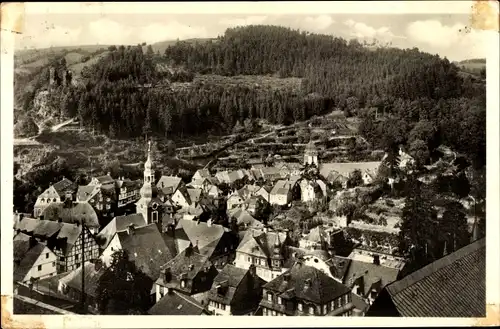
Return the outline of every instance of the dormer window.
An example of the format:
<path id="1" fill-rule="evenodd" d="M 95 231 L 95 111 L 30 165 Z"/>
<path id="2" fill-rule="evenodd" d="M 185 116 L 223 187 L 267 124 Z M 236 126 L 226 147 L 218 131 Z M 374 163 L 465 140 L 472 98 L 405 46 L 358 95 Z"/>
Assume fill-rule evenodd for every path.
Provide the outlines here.
<path id="1" fill-rule="evenodd" d="M 281 305 L 282 305 L 282 299 L 283 298 L 279 297 L 277 299 L 278 304 Z"/>
<path id="2" fill-rule="evenodd" d="M 43 197 L 41 200 L 42 203 L 46 201 L 45 200 Z"/>
<path id="3" fill-rule="evenodd" d="M 268 292 L 267 295 L 267 300 L 272 303 L 273 302 L 273 298 L 271 293 Z"/>
<path id="4" fill-rule="evenodd" d="M 185 288 L 186 284 L 186 283 L 185 279 L 182 279 L 181 282 L 181 288 Z"/>
<path id="5" fill-rule="evenodd" d="M 309 314 L 314 315 L 314 307 L 313 306 L 309 306 Z"/>
<path id="6" fill-rule="evenodd" d="M 108 202 L 112 201 L 111 200 L 109 197 L 105 200 Z"/>
<path id="7" fill-rule="evenodd" d="M 297 307 L 299 311 L 303 311 L 303 307 L 302 303 L 299 302 L 297 306 Z"/>

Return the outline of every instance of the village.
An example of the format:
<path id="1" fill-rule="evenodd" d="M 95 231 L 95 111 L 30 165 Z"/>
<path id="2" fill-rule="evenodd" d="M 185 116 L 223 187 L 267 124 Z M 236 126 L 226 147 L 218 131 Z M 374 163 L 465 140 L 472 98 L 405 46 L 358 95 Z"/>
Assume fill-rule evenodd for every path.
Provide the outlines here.
<path id="1" fill-rule="evenodd" d="M 223 170 L 214 172 L 206 168 L 196 171 L 188 184 L 179 176 L 163 176 L 155 181 L 155 162 L 148 142 L 143 179 L 137 180 L 107 175 L 92 178 L 88 185 L 80 186 L 65 178 L 53 184 L 39 195 L 32 214 L 16 213 L 14 219 L 14 278 L 16 293 L 25 299 L 37 296 L 45 303 L 80 313 L 102 314 L 98 301 L 98 286 L 105 269 L 113 264 L 117 251 L 125 251 L 129 259 L 144 274 L 143 283 L 149 291 L 147 314 L 158 315 L 252 315 L 275 316 L 309 315 L 322 316 L 365 316 L 378 297 L 386 298 L 389 287 L 398 283 L 407 263 L 396 247 L 404 199 L 379 197 L 381 185 L 392 187 L 398 180 L 390 175 L 383 175 L 386 156 L 380 161 L 364 162 L 322 163 L 315 143 L 312 139 L 304 148 L 302 162 L 286 162 L 268 157 L 265 161 L 252 163 L 249 169 Z M 484 247 L 484 239 L 477 239 L 477 223 L 472 220 L 470 227 L 472 238 L 471 244 L 444 257 L 468 257 Z M 400 149 L 397 162 L 400 171 L 411 171 L 413 158 Z M 421 271 L 431 278 L 435 273 L 424 267 Z M 354 215 L 361 207 L 366 213 Z M 439 270 L 442 265 L 430 264 Z"/>

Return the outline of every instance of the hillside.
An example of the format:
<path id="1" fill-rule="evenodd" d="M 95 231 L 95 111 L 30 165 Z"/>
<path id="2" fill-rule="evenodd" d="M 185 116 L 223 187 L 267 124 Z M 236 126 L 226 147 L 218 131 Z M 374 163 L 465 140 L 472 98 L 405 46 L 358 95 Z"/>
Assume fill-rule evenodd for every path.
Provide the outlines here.
<path id="1" fill-rule="evenodd" d="M 483 167 L 485 162 L 485 93 L 484 82 L 464 76 L 458 66 L 444 59 L 414 49 L 368 48 L 359 43 L 325 35 L 311 34 L 277 26 L 249 26 L 230 29 L 217 39 L 196 39 L 178 42 L 168 41 L 152 45 L 83 47 L 43 50 L 21 53 L 17 56 L 15 80 L 15 119 L 21 122 L 18 136 L 37 136 L 33 123 L 39 126 L 38 147 L 57 147 L 47 159 L 62 159 L 90 171 L 88 159 L 95 156 L 96 163 L 103 169 L 112 161 L 135 163 L 142 161 L 139 153 L 133 154 L 132 148 L 140 150 L 145 137 L 155 139 L 161 149 L 171 149 L 174 143 L 179 149 L 176 155 L 196 164 L 192 168 L 205 164 L 216 156 L 231 165 L 240 158 L 250 157 L 259 158 L 261 152 L 272 151 L 292 159 L 299 155 L 311 128 L 315 140 L 324 152 L 323 159 L 330 161 L 348 161 L 369 159 L 373 150 L 395 151 L 400 146 L 404 147 L 422 163 L 427 163 L 437 147 L 444 144 L 465 155 L 474 166 Z M 50 132 L 50 126 L 75 117 L 81 127 L 71 132 Z M 334 132 L 357 137 L 336 142 L 321 137 Z M 49 86 L 49 72 L 53 68 L 55 81 Z M 170 150 L 162 161 L 168 163 L 174 154 Z M 35 166 L 38 161 L 25 158 L 21 159 Z M 171 166 L 189 167 L 189 163 L 181 162 Z M 319 120 L 319 124 L 307 127 L 313 120 Z M 23 134 L 22 129 L 30 129 L 30 134 Z"/>

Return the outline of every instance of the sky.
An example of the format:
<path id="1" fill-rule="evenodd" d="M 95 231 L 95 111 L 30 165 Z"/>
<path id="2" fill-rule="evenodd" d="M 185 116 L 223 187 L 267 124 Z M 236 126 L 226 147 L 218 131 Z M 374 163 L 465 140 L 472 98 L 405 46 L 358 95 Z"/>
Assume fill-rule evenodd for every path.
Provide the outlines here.
<path id="1" fill-rule="evenodd" d="M 70 13 L 52 12 L 50 13 L 31 13 L 26 15 L 23 34 L 16 37 L 16 48 L 43 48 L 53 46 L 60 46 L 125 44 L 150 43 L 169 40 L 214 37 L 221 35 L 230 27 L 257 24 L 279 25 L 307 31 L 332 35 L 345 38 L 371 41 L 375 39 L 385 43 L 390 41 L 393 46 L 404 48 L 416 47 L 423 51 L 446 57 L 451 61 L 485 57 L 488 45 L 486 32 L 475 30 L 464 31 L 469 22 L 469 14 L 350 14 L 308 13 L 302 14 L 288 13 L 279 15 L 260 13 L 239 14 L 215 13 L 211 14 L 153 13 L 121 14 L 101 12 L 85 13 Z"/>

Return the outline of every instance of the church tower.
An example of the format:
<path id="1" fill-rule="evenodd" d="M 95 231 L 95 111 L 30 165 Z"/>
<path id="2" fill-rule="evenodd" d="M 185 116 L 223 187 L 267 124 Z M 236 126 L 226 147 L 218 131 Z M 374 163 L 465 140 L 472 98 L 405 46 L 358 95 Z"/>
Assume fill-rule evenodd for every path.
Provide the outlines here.
<path id="1" fill-rule="evenodd" d="M 305 149 L 304 156 L 304 165 L 309 165 L 313 164 L 317 167 L 319 167 L 318 158 L 318 152 L 316 147 L 313 141 L 311 140 L 307 145 Z"/>
<path id="2" fill-rule="evenodd" d="M 142 188 L 140 190 L 140 198 L 136 205 L 136 213 L 142 214 L 146 224 L 157 223 L 161 233 L 161 220 L 163 213 L 163 202 L 158 197 L 157 189 L 155 183 L 155 177 L 151 155 L 151 142 L 148 142 L 148 152 L 147 159 L 145 163 L 144 174 L 144 180 Z"/>

